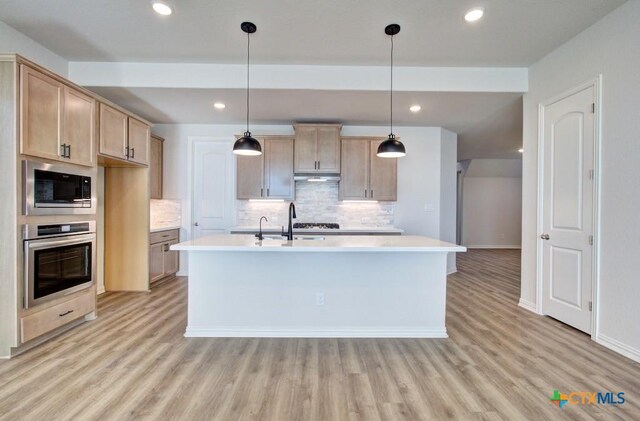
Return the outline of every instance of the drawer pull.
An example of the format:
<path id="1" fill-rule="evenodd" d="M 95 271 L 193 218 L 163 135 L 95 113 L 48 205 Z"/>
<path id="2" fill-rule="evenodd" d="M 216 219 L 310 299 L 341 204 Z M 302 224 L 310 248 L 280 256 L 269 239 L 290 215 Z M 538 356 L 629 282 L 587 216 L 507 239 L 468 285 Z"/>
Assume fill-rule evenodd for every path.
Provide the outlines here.
<path id="1" fill-rule="evenodd" d="M 163 238 L 166 238 L 171 236 L 168 234 L 162 235 Z"/>
<path id="2" fill-rule="evenodd" d="M 59 314 L 59 317 L 62 317 L 74 312 L 74 310 L 69 310 L 63 313 Z"/>

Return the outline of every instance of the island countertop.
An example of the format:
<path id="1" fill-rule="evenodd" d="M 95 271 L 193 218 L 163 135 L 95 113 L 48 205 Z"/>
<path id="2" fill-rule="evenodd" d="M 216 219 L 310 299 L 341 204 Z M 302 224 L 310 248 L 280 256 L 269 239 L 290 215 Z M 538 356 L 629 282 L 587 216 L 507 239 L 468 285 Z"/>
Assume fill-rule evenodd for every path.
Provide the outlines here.
<path id="1" fill-rule="evenodd" d="M 379 252 L 466 252 L 465 247 L 422 236 L 325 236 L 313 236 L 317 239 L 295 239 L 291 241 L 276 239 L 257 240 L 253 235 L 229 235 L 215 235 L 184 242 L 171 246 L 171 250 L 188 251 L 223 251 L 246 252 Z"/>

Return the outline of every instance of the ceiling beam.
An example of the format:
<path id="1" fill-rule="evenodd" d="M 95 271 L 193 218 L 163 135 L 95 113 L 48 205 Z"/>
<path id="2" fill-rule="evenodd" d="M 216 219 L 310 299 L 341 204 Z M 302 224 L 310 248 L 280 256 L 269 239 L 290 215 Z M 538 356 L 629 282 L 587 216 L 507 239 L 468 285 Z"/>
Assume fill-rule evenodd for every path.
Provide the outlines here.
<path id="1" fill-rule="evenodd" d="M 69 62 L 69 78 L 80 85 L 87 86 L 118 87 L 187 88 L 200 89 L 205 88 L 246 89 L 246 65 L 220 64 L 146 63 L 96 62 Z M 384 91 L 389 89 L 389 66 L 329 66 L 307 65 L 251 65 L 251 89 L 292 89 L 366 91 Z M 502 92 L 523 93 L 528 91 L 528 68 L 430 67 L 394 67 L 394 90 L 420 92 Z"/>

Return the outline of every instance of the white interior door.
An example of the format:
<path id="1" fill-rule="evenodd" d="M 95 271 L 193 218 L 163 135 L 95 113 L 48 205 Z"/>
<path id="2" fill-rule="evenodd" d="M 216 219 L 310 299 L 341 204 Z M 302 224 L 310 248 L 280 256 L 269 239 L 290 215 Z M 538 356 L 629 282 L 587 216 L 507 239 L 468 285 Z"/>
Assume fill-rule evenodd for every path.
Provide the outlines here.
<path id="1" fill-rule="evenodd" d="M 543 125 L 543 208 L 542 223 L 543 231 L 539 237 L 542 244 L 542 264 L 543 288 L 542 309 L 543 313 L 585 332 L 591 333 L 592 267 L 593 213 L 593 184 L 595 121 L 593 107 L 595 100 L 595 90 L 592 86 L 545 107 Z"/>
<path id="2" fill-rule="evenodd" d="M 193 215 L 193 225 L 192 238 L 197 238 L 208 235 L 225 233 L 227 229 L 231 228 L 234 221 L 233 214 L 234 209 L 233 192 L 233 160 L 232 145 L 228 142 L 202 141 L 194 141 L 193 148 L 194 169 L 193 176 L 193 201 L 192 205 Z"/>

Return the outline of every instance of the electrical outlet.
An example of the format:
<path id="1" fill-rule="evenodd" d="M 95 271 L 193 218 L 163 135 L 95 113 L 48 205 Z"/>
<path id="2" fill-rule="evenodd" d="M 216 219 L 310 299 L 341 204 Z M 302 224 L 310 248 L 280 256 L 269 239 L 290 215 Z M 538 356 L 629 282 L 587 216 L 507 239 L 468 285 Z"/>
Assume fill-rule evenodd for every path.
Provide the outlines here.
<path id="1" fill-rule="evenodd" d="M 316 293 L 316 305 L 319 306 L 324 306 L 325 302 L 325 296 L 323 292 L 319 292 L 321 293 Z"/>

